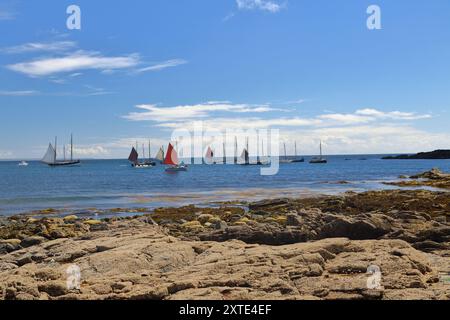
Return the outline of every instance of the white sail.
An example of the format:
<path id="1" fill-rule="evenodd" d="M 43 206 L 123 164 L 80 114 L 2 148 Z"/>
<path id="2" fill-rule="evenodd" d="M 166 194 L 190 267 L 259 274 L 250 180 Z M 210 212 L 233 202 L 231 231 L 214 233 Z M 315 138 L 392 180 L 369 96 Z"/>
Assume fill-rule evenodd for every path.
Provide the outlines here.
<path id="1" fill-rule="evenodd" d="M 161 147 L 156 156 L 156 159 L 160 161 L 164 161 L 164 152 L 162 148 Z"/>
<path id="2" fill-rule="evenodd" d="M 52 145 L 53 144 L 49 144 L 48 150 L 47 151 L 45 155 L 41 161 L 44 163 L 48 164 L 52 164 L 56 162 L 56 152 Z"/>

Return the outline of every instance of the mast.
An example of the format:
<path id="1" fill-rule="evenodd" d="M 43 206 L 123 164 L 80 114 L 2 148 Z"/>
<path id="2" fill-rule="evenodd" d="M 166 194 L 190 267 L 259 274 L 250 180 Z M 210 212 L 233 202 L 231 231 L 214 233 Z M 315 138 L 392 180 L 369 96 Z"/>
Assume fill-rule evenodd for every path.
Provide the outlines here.
<path id="1" fill-rule="evenodd" d="M 143 154 L 142 152 L 143 162 L 145 159 L 145 147 L 143 143 L 142 146 Z"/>
<path id="2" fill-rule="evenodd" d="M 64 156 L 63 157 L 64 161 L 66 161 L 66 145 L 63 145 L 63 152 Z"/>
<path id="3" fill-rule="evenodd" d="M 238 151 L 238 145 L 237 138 L 235 135 L 235 141 L 234 156 L 234 164 L 236 165 L 238 162 L 238 153 L 237 155 Z"/>
<path id="4" fill-rule="evenodd" d="M 148 144 L 149 152 L 149 162 L 151 159 L 151 143 L 150 139 Z"/>
<path id="5" fill-rule="evenodd" d="M 320 158 L 322 158 L 322 142 L 320 139 Z"/>
<path id="6" fill-rule="evenodd" d="M 73 134 L 71 134 L 71 153 L 70 160 L 73 161 Z"/>
<path id="7" fill-rule="evenodd" d="M 247 136 L 246 141 L 246 147 L 245 162 L 247 166 L 250 162 L 249 147 L 249 139 Z"/>
<path id="8" fill-rule="evenodd" d="M 295 155 L 297 158 L 298 153 L 297 155 L 297 144 L 295 140 Z"/>
<path id="9" fill-rule="evenodd" d="M 226 164 L 226 149 L 225 142 L 223 142 L 223 164 Z"/>
<path id="10" fill-rule="evenodd" d="M 258 165 L 260 162 L 260 155 L 259 150 L 260 152 L 259 137 L 259 131 L 257 134 L 257 161 L 256 159 L 257 163 Z"/>
<path id="11" fill-rule="evenodd" d="M 285 160 L 287 160 L 287 153 L 286 148 L 286 144 L 284 141 L 284 152 Z"/>
<path id="12" fill-rule="evenodd" d="M 55 135 L 55 146 L 54 159 L 54 163 L 56 163 L 57 153 L 57 138 Z"/>

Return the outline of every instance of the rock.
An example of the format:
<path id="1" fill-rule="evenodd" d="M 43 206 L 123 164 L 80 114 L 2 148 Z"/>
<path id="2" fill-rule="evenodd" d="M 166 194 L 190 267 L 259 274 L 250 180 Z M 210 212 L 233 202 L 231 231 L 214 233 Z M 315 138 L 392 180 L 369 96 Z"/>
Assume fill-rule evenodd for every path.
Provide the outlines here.
<path id="1" fill-rule="evenodd" d="M 233 239 L 240 240 L 252 244 L 260 244 L 277 245 L 297 243 L 306 241 L 307 235 L 302 230 L 293 228 L 285 229 L 277 225 L 259 224 L 257 223 L 251 226 L 244 223 L 241 225 L 234 225 L 222 230 L 218 230 L 210 232 L 203 232 L 198 235 L 199 239 L 203 241 L 219 241 L 221 242 Z"/>
<path id="2" fill-rule="evenodd" d="M 191 230 L 202 229 L 203 229 L 203 227 L 199 221 L 191 221 L 189 222 L 184 223 L 180 226 L 183 228 Z"/>
<path id="3" fill-rule="evenodd" d="M 438 299 L 445 296 L 447 286 L 439 281 L 427 281 L 435 276 L 442 263 L 412 248 L 408 243 L 398 240 L 375 240 L 355 241 L 339 238 L 279 246 L 249 244 L 235 239 L 224 242 L 210 242 L 178 239 L 167 235 L 165 228 L 144 223 L 138 225 L 131 220 L 113 221 L 108 230 L 92 232 L 89 236 L 49 241 L 20 251 L 20 256 L 9 254 L 0 256 L 0 299 L 168 299 L 229 299 L 244 300 L 305 299 L 384 299 L 395 297 L 423 297 Z M 81 290 L 68 291 L 65 280 L 68 263 L 77 265 L 81 271 Z M 381 266 L 383 288 L 368 291 L 366 269 L 373 264 Z M 285 232 L 285 227 L 272 230 L 276 226 L 270 226 L 267 235 L 259 235 L 266 242 L 274 234 Z M 250 235 L 251 226 L 230 226 L 231 232 Z M 52 261 L 35 262 L 31 257 L 41 255 L 52 257 Z M 18 259 L 27 259 L 26 265 L 5 267 Z"/>
<path id="4" fill-rule="evenodd" d="M 21 240 L 17 239 L 10 239 L 8 240 L 0 240 L 0 254 L 4 254 L 19 250 L 20 248 L 21 250 L 20 242 L 21 244 Z"/>
<path id="5" fill-rule="evenodd" d="M 344 217 L 336 216 L 333 220 L 322 227 L 319 232 L 319 238 L 347 237 L 353 240 L 376 239 L 388 233 L 391 229 L 390 225 L 385 216 L 377 215 L 372 215 L 369 217 Z"/>
<path id="6" fill-rule="evenodd" d="M 202 224 L 204 224 L 210 221 L 214 218 L 214 216 L 210 214 L 202 214 L 198 216 L 197 221 L 198 221 Z"/>
<path id="7" fill-rule="evenodd" d="M 51 281 L 38 285 L 38 289 L 40 292 L 44 292 L 48 294 L 49 296 L 53 297 L 57 297 L 62 296 L 68 293 L 69 293 L 66 283 L 59 281 Z"/>
<path id="8" fill-rule="evenodd" d="M 90 226 L 99 225 L 103 224 L 102 223 L 102 221 L 98 220 L 88 220 L 84 221 L 84 224 L 86 224 Z"/>
<path id="9" fill-rule="evenodd" d="M 218 220 L 214 221 L 213 225 L 214 229 L 219 230 L 224 230 L 229 227 L 228 226 L 226 222 L 221 220 Z"/>
<path id="10" fill-rule="evenodd" d="M 433 168 L 432 170 L 416 175 L 411 176 L 410 178 L 413 179 L 425 179 L 438 180 L 444 178 L 445 178 L 449 175 L 443 173 L 440 169 L 436 168 Z"/>
<path id="11" fill-rule="evenodd" d="M 21 246 L 25 248 L 33 246 L 38 245 L 46 241 L 46 238 L 39 236 L 30 236 L 32 237 L 27 237 L 22 240 L 20 244 Z"/>
<path id="12" fill-rule="evenodd" d="M 33 261 L 30 254 L 27 254 L 23 256 L 18 259 L 17 258 L 16 264 L 19 266 L 23 266 L 27 264 L 32 263 Z"/>
<path id="13" fill-rule="evenodd" d="M 75 215 L 70 215 L 66 216 L 62 219 L 66 222 L 72 222 L 78 220 L 78 217 Z"/>
<path id="14" fill-rule="evenodd" d="M 394 185 L 403 187 L 414 186 L 426 186 L 446 189 L 450 189 L 450 174 L 444 173 L 437 168 L 435 168 L 430 171 L 425 172 L 420 174 L 411 176 L 410 179 L 412 180 L 408 180 L 397 182 L 391 182 L 386 184 Z"/>
<path id="15" fill-rule="evenodd" d="M 297 213 L 291 213 L 287 215 L 287 220 L 286 222 L 287 226 L 301 226 L 303 222 L 302 220 Z"/>

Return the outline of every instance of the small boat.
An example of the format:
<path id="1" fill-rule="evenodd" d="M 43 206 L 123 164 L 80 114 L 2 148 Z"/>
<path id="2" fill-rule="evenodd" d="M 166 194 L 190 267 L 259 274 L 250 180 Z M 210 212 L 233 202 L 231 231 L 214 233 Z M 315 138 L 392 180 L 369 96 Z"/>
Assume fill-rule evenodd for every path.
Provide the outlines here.
<path id="1" fill-rule="evenodd" d="M 154 167 L 156 164 L 156 163 L 149 160 L 143 162 L 139 162 L 139 155 L 135 148 L 136 147 L 133 147 L 129 157 L 128 159 L 130 162 L 132 167 L 134 168 L 141 169 Z"/>
<path id="2" fill-rule="evenodd" d="M 24 161 L 22 161 L 17 165 L 20 166 L 28 166 L 29 165 L 28 162 Z"/>
<path id="3" fill-rule="evenodd" d="M 323 157 L 322 152 L 322 143 L 320 140 L 320 157 L 316 157 L 310 160 L 310 163 L 313 164 L 326 164 L 328 163 L 327 159 Z"/>
<path id="4" fill-rule="evenodd" d="M 164 165 L 168 165 L 169 167 L 164 170 L 169 173 L 174 173 L 183 171 L 187 171 L 187 165 L 186 165 L 182 162 L 180 163 L 179 161 L 177 152 L 170 142 L 168 148 L 167 153 L 165 159 L 163 163 Z"/>
<path id="5" fill-rule="evenodd" d="M 64 149 L 64 160 L 57 160 L 57 136 L 55 139 L 55 146 L 53 146 L 50 142 L 48 149 L 46 153 L 41 161 L 42 162 L 52 167 L 69 166 L 73 166 L 79 164 L 80 164 L 80 160 L 73 160 L 73 137 L 71 134 L 71 151 L 70 160 L 66 160 L 65 157 L 65 146 Z"/>
<path id="6" fill-rule="evenodd" d="M 286 143 L 283 143 L 284 147 L 284 158 L 282 159 L 280 159 L 279 163 L 290 164 L 288 163 L 293 163 L 293 160 L 292 159 L 288 159 L 287 154 L 286 147 Z"/>
<path id="7" fill-rule="evenodd" d="M 303 157 L 301 158 L 298 157 L 297 148 L 297 142 L 295 142 L 295 157 L 292 161 L 292 163 L 301 163 L 305 162 L 305 159 Z"/>

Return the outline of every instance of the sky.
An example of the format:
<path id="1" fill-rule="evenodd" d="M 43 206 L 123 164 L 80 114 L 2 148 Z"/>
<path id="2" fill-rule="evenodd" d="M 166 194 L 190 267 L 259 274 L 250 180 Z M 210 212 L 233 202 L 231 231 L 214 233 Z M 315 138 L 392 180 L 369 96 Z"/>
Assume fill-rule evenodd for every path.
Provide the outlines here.
<path id="1" fill-rule="evenodd" d="M 69 143 L 70 133 L 74 134 L 76 155 L 82 158 L 126 158 L 132 145 L 152 139 L 154 147 L 167 143 L 174 129 L 191 128 L 194 122 L 201 121 L 207 129 L 278 129 L 289 153 L 293 153 L 295 140 L 301 154 L 316 154 L 321 139 L 326 154 L 409 153 L 450 147 L 450 58 L 450 2 L 446 0 L 423 1 L 339 0 L 185 0 L 89 1 L 85 0 L 53 1 L 0 0 L 0 159 L 39 159 L 56 134 L 62 143 Z M 81 10 L 81 30 L 68 30 L 66 8 L 76 4 Z M 377 4 L 381 11 L 381 30 L 367 29 L 367 7 Z"/>

